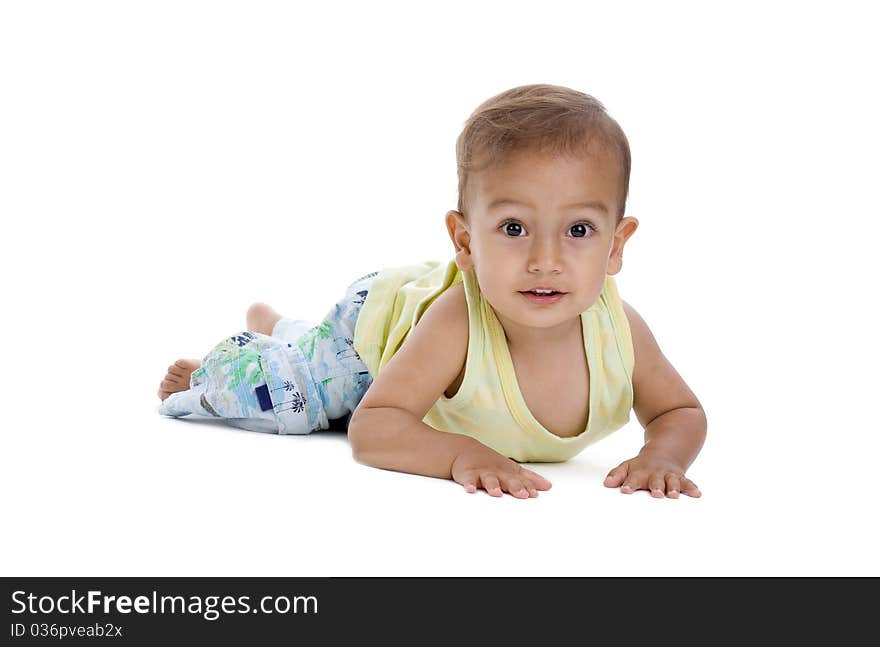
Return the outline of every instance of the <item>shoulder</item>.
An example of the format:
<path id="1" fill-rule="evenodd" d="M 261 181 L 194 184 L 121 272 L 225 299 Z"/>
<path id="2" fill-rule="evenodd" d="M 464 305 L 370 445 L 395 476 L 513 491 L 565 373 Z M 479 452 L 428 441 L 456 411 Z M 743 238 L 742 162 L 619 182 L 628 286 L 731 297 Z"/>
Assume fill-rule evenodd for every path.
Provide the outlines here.
<path id="1" fill-rule="evenodd" d="M 468 306 L 463 283 L 458 283 L 447 289 L 431 303 L 417 323 L 416 328 L 425 323 L 437 337 L 452 345 L 459 347 L 463 344 L 466 349 L 469 333 L 469 323 Z"/>
<path id="2" fill-rule="evenodd" d="M 458 283 L 446 289 L 429 304 L 416 324 L 418 326 L 428 317 L 430 321 L 442 319 L 445 324 L 456 324 L 460 326 L 463 319 L 466 327 L 467 321 L 467 302 L 463 283 Z"/>
<path id="3" fill-rule="evenodd" d="M 636 346 L 642 346 L 644 350 L 649 350 L 652 346 L 656 346 L 656 341 L 646 323 L 639 313 L 628 303 L 621 298 L 620 302 L 627 319 L 633 342 L 634 350 Z"/>
<path id="4" fill-rule="evenodd" d="M 662 357 L 662 353 L 654 336 L 644 319 L 630 304 L 621 299 L 621 304 L 629 325 L 635 359 L 633 378 L 634 385 L 638 382 L 643 382 L 646 375 L 651 372 L 656 364 Z"/>
<path id="5" fill-rule="evenodd" d="M 431 306 L 433 307 L 440 303 L 444 304 L 443 307 L 447 310 L 449 314 L 467 315 L 467 302 L 463 283 L 459 282 L 451 286 L 435 299 Z"/>

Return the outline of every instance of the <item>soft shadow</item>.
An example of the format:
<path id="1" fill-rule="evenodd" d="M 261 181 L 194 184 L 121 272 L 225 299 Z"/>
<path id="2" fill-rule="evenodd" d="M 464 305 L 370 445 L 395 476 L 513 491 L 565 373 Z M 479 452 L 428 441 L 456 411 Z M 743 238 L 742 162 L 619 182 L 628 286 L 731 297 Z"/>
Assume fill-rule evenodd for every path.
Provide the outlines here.
<path id="1" fill-rule="evenodd" d="M 562 475 L 575 477 L 590 481 L 604 481 L 608 471 L 605 465 L 584 456 L 579 456 L 564 462 L 556 463 L 543 463 L 539 462 L 523 463 L 523 466 L 544 476 L 552 481 L 551 475 Z"/>
<path id="2" fill-rule="evenodd" d="M 348 418 L 332 419 L 328 421 L 330 428 L 305 435 L 292 434 L 283 435 L 272 432 L 245 429 L 229 424 L 223 420 L 204 417 L 184 416 L 176 418 L 168 416 L 161 416 L 166 419 L 183 422 L 187 424 L 212 427 L 225 430 L 270 437 L 274 436 L 281 438 L 316 437 L 329 438 L 339 442 L 348 442 L 347 436 Z"/>

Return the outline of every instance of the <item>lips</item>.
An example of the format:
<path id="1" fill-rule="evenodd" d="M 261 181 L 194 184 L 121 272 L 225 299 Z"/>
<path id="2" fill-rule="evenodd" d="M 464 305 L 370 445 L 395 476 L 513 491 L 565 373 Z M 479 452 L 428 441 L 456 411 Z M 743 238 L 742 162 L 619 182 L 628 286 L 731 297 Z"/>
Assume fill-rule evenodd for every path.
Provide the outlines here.
<path id="1" fill-rule="evenodd" d="M 524 294 L 528 293 L 533 294 L 537 296 L 544 296 L 556 294 L 565 294 L 565 292 L 558 290 L 554 288 L 536 288 L 526 291 L 520 291 Z"/>
<path id="2" fill-rule="evenodd" d="M 549 304 L 557 302 L 564 297 L 566 293 L 562 292 L 557 292 L 550 294 L 537 294 L 531 291 L 520 292 L 529 302 L 536 304 Z"/>

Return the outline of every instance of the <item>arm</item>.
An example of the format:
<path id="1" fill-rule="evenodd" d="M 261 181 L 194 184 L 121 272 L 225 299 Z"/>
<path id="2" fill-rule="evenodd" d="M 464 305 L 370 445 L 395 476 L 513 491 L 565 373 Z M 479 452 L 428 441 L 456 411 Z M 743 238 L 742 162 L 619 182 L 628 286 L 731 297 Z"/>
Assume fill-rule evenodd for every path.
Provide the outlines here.
<path id="1" fill-rule="evenodd" d="M 660 350 L 653 335 L 640 315 L 627 303 L 623 302 L 632 335 L 635 358 L 633 381 L 635 413 L 645 430 L 645 443 L 638 456 L 622 463 L 611 471 L 605 481 L 607 487 L 621 486 L 621 492 L 628 493 L 641 489 L 649 489 L 653 496 L 661 497 L 665 495 L 674 498 L 681 492 L 693 496 L 701 496 L 698 487 L 683 475 L 700 451 L 706 438 L 707 420 L 701 405 L 691 390 Z"/>
<path id="2" fill-rule="evenodd" d="M 463 287 L 452 287 L 432 303 L 396 354 L 376 377 L 351 417 L 348 433 L 355 461 L 375 467 L 454 480 L 464 486 L 466 491 L 473 492 L 481 485 L 493 496 L 502 496 L 502 488 L 520 499 L 537 495 L 537 489 L 549 489 L 550 482 L 468 436 L 440 431 L 422 422 L 426 413 L 460 373 L 466 361 L 468 342 L 468 316 Z"/>
<path id="3" fill-rule="evenodd" d="M 378 374 L 353 414 L 349 424 L 349 437 L 354 458 L 359 462 L 376 467 L 442 478 L 450 478 L 452 462 L 460 451 L 475 441 L 471 438 L 434 429 L 422 422 L 423 417 L 458 374 L 465 362 L 468 342 L 468 322 L 463 290 L 459 298 L 453 286 L 430 305 L 393 358 Z M 461 318 L 462 305 L 465 313 Z"/>
<path id="4" fill-rule="evenodd" d="M 670 457 L 676 464 L 681 466 L 683 472 L 691 465 L 701 449 L 705 440 L 707 428 L 707 417 L 698 402 L 697 405 L 673 409 L 662 414 L 645 427 L 645 443 L 643 450 L 657 452 Z"/>
<path id="5" fill-rule="evenodd" d="M 479 444 L 476 440 L 467 436 L 439 431 L 424 423 L 408 410 L 394 406 L 362 408 L 358 406 L 349 423 L 349 436 L 355 461 L 375 467 L 446 479 L 452 478 L 452 464 L 460 453 Z"/>

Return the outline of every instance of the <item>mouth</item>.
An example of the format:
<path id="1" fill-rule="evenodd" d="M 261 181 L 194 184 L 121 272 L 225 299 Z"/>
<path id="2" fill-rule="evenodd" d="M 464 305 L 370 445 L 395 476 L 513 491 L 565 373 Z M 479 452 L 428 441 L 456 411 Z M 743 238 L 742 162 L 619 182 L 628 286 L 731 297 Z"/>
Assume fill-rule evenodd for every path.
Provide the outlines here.
<path id="1" fill-rule="evenodd" d="M 568 293 L 555 291 L 549 292 L 522 291 L 521 293 L 529 302 L 537 304 L 550 304 L 558 301 Z"/>

